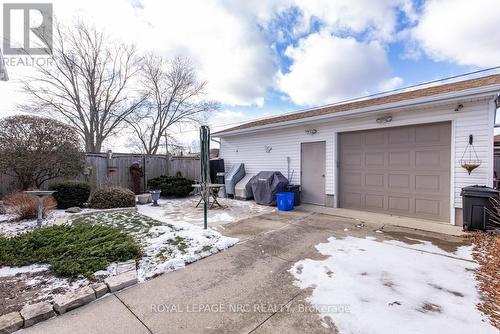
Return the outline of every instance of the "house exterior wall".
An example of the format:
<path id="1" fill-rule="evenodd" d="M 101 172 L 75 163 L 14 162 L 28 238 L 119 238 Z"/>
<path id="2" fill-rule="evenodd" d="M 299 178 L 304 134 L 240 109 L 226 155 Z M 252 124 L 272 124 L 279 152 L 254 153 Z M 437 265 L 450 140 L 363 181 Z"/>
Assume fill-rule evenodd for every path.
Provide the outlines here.
<path id="1" fill-rule="evenodd" d="M 281 127 L 248 133 L 221 137 L 221 156 L 225 161 L 226 169 L 235 163 L 244 163 L 246 172 L 254 174 L 264 170 L 273 170 L 280 171 L 285 177 L 289 177 L 287 167 L 287 157 L 290 157 L 290 165 L 291 183 L 300 184 L 300 142 L 326 141 L 326 166 L 325 191 L 327 195 L 334 195 L 336 205 L 337 180 L 337 134 L 341 132 L 447 121 L 451 121 L 452 133 L 452 161 L 450 198 L 452 208 L 462 208 L 462 203 L 460 193 L 462 187 L 477 184 L 493 185 L 493 164 L 494 108 L 489 98 L 482 100 L 462 103 L 464 107 L 460 111 L 455 111 L 457 102 L 430 107 L 393 110 L 385 113 L 381 111 L 362 116 L 352 116 L 346 119 L 289 127 Z M 460 159 L 467 145 L 469 134 L 474 135 L 474 146 L 482 164 L 469 175 L 460 165 Z M 393 119 L 390 123 L 378 124 L 374 119 L 385 114 L 391 114 Z M 317 133 L 313 135 L 306 134 L 307 129 L 316 129 Z"/>

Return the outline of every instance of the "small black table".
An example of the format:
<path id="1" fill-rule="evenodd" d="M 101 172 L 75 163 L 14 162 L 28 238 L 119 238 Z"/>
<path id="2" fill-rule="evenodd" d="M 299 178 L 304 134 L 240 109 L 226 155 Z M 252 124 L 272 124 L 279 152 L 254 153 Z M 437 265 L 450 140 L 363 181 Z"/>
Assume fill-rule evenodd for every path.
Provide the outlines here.
<path id="1" fill-rule="evenodd" d="M 224 184 L 207 184 L 209 195 L 207 204 L 207 206 L 208 204 L 210 209 L 214 207 L 214 205 L 217 205 L 222 208 L 224 207 L 218 202 L 218 196 L 220 189 L 220 188 L 224 187 Z M 196 206 L 197 208 L 201 203 L 203 201 L 205 201 L 205 197 L 203 195 L 203 185 L 201 184 L 196 184 L 192 187 L 199 189 L 199 193 L 201 197 L 199 201 Z M 212 198 L 212 201 L 209 199 Z"/>

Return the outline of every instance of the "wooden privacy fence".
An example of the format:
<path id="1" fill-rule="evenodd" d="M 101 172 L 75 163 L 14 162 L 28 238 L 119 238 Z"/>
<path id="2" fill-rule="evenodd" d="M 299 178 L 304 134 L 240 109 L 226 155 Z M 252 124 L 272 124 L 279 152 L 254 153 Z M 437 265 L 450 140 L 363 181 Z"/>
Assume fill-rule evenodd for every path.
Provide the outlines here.
<path id="1" fill-rule="evenodd" d="M 132 185 L 132 181 L 129 168 L 135 162 L 139 162 L 144 172 L 144 176 L 141 181 L 141 192 L 146 189 L 147 180 L 163 175 L 168 175 L 173 176 L 179 174 L 185 177 L 195 180 L 199 180 L 201 167 L 199 157 L 171 156 L 167 159 L 166 155 L 149 155 L 122 153 L 86 153 L 85 172 L 72 180 L 76 180 L 89 182 L 93 190 L 106 185 L 118 186 L 131 189 Z M 0 194 L 6 195 L 12 192 L 16 191 L 16 182 L 15 178 L 4 174 L 0 174 Z M 58 182 L 63 181 L 63 179 L 56 179 L 44 184 L 42 188 L 47 189 L 49 185 Z"/>

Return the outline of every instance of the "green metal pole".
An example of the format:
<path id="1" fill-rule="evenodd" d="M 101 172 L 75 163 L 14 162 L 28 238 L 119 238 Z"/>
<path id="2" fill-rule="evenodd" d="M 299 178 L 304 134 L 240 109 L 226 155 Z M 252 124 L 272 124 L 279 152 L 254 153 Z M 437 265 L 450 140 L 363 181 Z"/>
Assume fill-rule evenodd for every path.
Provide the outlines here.
<path id="1" fill-rule="evenodd" d="M 209 183 L 209 162 L 210 140 L 210 130 L 208 126 L 204 125 L 200 127 L 200 150 L 201 172 L 201 185 L 202 195 L 204 199 L 204 229 L 208 229 L 208 203 L 210 196 L 208 185 Z"/>

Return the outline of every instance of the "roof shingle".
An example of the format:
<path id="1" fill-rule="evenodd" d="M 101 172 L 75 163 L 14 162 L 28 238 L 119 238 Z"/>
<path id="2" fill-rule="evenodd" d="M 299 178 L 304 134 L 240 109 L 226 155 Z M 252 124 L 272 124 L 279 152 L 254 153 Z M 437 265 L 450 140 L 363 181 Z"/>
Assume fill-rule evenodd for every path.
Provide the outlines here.
<path id="1" fill-rule="evenodd" d="M 337 112 L 353 110 L 376 105 L 380 105 L 436 95 L 446 93 L 459 91 L 493 85 L 500 84 L 500 74 L 497 74 L 488 76 L 424 88 L 399 93 L 370 99 L 335 105 L 306 111 L 287 114 L 268 118 L 250 122 L 221 131 L 221 133 L 271 124 L 317 116 L 336 113 Z"/>

